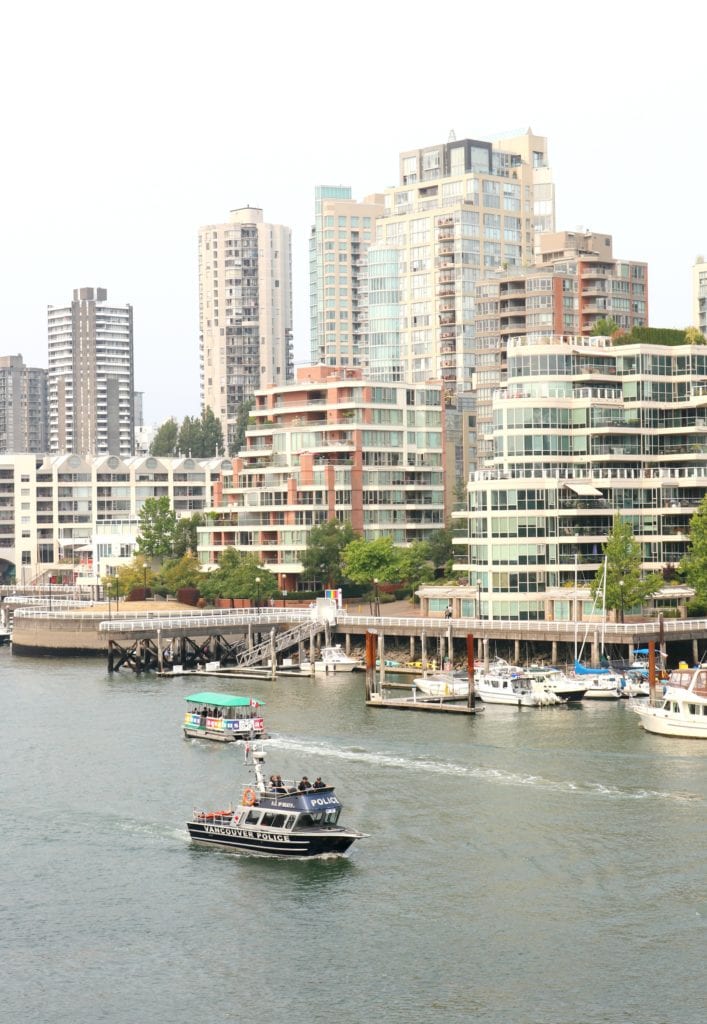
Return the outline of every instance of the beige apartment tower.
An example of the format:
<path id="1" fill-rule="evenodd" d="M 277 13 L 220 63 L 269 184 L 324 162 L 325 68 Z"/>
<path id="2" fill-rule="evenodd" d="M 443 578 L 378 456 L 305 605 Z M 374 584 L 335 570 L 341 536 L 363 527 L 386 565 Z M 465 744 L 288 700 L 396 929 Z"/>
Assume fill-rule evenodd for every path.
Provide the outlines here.
<path id="1" fill-rule="evenodd" d="M 232 451 L 237 436 L 239 407 L 259 388 L 285 384 L 292 376 L 292 298 L 291 231 L 288 227 L 264 223 L 261 209 L 247 207 L 232 211 L 226 223 L 206 225 L 199 230 L 200 387 L 202 409 L 210 408 L 221 423 L 227 450 Z"/>
<path id="2" fill-rule="evenodd" d="M 400 154 L 400 184 L 385 191 L 385 213 L 377 222 L 376 241 L 368 252 L 368 362 L 371 379 L 383 381 L 441 381 L 449 394 L 467 391 L 472 388 L 475 287 L 478 280 L 494 269 L 522 267 L 532 262 L 538 233 L 555 229 L 554 187 L 548 163 L 547 141 L 528 130 L 525 134 L 491 142 L 451 137 L 448 142 Z"/>

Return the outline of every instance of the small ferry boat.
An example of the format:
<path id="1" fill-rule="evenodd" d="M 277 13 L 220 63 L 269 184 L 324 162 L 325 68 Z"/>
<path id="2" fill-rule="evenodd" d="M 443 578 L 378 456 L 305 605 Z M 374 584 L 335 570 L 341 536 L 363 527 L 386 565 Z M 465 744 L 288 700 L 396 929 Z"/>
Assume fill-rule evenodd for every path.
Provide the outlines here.
<path id="1" fill-rule="evenodd" d="M 253 698 L 212 692 L 200 692 L 186 697 L 187 706 L 182 727 L 186 738 L 202 738 L 224 742 L 260 738 L 264 736 L 264 722 L 261 710 L 263 703 Z"/>
<path id="2" fill-rule="evenodd" d="M 659 700 L 633 704 L 633 709 L 639 716 L 641 724 L 646 731 L 657 734 L 687 738 L 707 738 L 707 667 L 701 666 L 690 669 L 684 664 L 669 675 L 663 696 Z"/>
<path id="3" fill-rule="evenodd" d="M 321 648 L 320 657 L 314 663 L 314 673 L 348 672 L 360 670 L 364 667 L 362 659 L 347 655 L 340 645 Z M 300 670 L 308 674 L 311 670 L 311 664 L 308 659 L 300 663 Z"/>
<path id="4" fill-rule="evenodd" d="M 187 826 L 191 839 L 199 844 L 223 847 L 240 852 L 281 857 L 317 857 L 343 854 L 355 840 L 366 836 L 357 830 L 341 826 L 338 821 L 343 807 L 335 794 L 334 788 L 318 780 L 311 786 L 306 778 L 297 785 L 272 775 L 266 784 L 263 770 L 265 755 L 262 750 L 253 750 L 251 762 L 247 760 L 250 751 L 247 747 L 246 762 L 255 775 L 255 784 L 244 788 L 238 806 L 234 809 L 212 811 L 195 811 Z"/>

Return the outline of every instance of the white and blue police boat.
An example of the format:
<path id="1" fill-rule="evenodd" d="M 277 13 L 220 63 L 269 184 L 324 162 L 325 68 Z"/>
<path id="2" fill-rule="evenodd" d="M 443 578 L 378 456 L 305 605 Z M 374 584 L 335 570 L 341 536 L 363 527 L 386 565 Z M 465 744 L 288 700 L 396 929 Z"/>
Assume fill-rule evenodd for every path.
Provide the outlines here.
<path id="1" fill-rule="evenodd" d="M 356 839 L 366 838 L 364 833 L 338 824 L 342 806 L 334 792 L 334 787 L 320 782 L 310 786 L 305 778 L 298 784 L 273 776 L 266 782 L 263 769 L 265 757 L 263 750 L 253 750 L 251 762 L 246 748 L 246 762 L 255 775 L 255 784 L 244 787 L 238 807 L 214 811 L 195 811 L 187 826 L 191 841 L 206 846 L 216 846 L 250 854 L 283 857 L 318 857 L 343 855 Z"/>

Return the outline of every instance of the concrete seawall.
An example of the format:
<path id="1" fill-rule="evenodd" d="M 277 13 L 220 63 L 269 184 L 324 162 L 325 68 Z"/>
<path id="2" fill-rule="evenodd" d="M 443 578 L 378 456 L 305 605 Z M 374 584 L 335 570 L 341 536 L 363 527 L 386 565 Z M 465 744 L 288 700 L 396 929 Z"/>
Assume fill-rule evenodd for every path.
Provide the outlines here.
<path id="1" fill-rule="evenodd" d="M 46 613 L 35 616 L 17 616 L 14 621 L 12 635 L 12 653 L 18 655 L 51 655 L 63 657 L 70 655 L 106 656 L 108 644 L 106 638 L 99 631 L 99 623 L 105 619 L 105 615 L 85 615 L 50 617 Z"/>

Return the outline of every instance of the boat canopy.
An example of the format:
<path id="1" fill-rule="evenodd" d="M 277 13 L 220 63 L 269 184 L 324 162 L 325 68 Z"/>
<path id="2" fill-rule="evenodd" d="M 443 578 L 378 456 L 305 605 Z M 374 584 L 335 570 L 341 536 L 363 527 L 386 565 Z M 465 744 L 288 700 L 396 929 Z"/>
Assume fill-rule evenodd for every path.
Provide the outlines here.
<path id="1" fill-rule="evenodd" d="M 254 706 L 262 706 L 265 702 L 249 697 L 212 692 L 201 692 L 184 697 L 186 701 L 201 704 L 232 708 Z"/>

